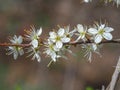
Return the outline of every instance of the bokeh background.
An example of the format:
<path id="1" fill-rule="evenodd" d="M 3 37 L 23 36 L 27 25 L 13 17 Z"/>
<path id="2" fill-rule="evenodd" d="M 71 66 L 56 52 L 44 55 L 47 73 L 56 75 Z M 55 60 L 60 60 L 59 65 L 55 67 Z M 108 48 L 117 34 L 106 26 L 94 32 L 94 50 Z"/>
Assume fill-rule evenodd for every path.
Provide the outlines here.
<path id="1" fill-rule="evenodd" d="M 81 50 L 80 46 L 74 47 L 71 48 L 76 55 L 75 56 L 69 55 L 71 54 L 66 53 L 68 60 L 61 59 L 57 62 L 52 64 L 48 69 L 47 65 L 51 59 L 47 58 L 45 58 L 42 54 L 42 60 L 39 64 L 36 60 L 32 61 L 31 58 L 32 57 L 26 58 L 27 54 L 26 53 L 23 57 L 19 57 L 16 61 L 15 59 L 14 61 L 12 56 L 6 56 L 6 50 L 4 50 L 8 47 L 0 47 L 0 90 L 92 90 L 101 89 L 102 85 L 106 85 L 106 88 L 110 81 L 113 72 L 115 68 L 112 66 L 115 66 L 117 62 L 118 58 L 120 54 L 120 45 L 118 44 L 107 44 L 99 51 L 102 55 L 101 59 L 98 55 L 93 55 L 92 62 L 90 63 L 84 58 L 83 53 Z M 9 36 L 18 35 L 24 35 L 24 29 L 29 29 L 31 24 L 32 25 L 33 25 L 37 28 L 43 27 L 43 33 L 42 38 L 46 38 L 48 34 L 48 32 L 57 27 L 58 23 L 61 26 L 67 25 L 71 25 L 72 30 L 74 26 L 78 24 L 91 25 L 96 21 L 100 21 L 104 22 L 106 21 L 110 24 L 108 25 L 112 27 L 116 30 L 113 33 L 114 38 L 120 38 L 120 7 L 117 8 L 116 6 L 112 4 L 108 4 L 106 5 L 98 0 L 94 0 L 94 2 L 87 4 L 83 3 L 82 4 L 80 0 L 0 0 L 0 42 L 7 42 Z M 116 90 L 120 90 L 119 86 L 118 84 Z"/>

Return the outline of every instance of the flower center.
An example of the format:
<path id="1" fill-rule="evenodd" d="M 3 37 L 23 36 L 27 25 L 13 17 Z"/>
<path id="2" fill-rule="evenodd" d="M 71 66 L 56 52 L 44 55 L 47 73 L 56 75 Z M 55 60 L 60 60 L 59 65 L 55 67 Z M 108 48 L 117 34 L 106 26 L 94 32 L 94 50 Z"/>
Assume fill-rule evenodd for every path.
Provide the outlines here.
<path id="1" fill-rule="evenodd" d="M 54 50 L 53 45 L 52 43 L 49 47 L 51 50 Z"/>
<path id="2" fill-rule="evenodd" d="M 38 36 L 36 35 L 34 35 L 33 39 L 38 39 Z"/>
<path id="3" fill-rule="evenodd" d="M 57 36 L 56 38 L 56 42 L 57 41 L 61 40 L 61 37 Z"/>
<path id="4" fill-rule="evenodd" d="M 87 33 L 85 32 L 86 31 L 82 32 L 81 31 L 80 36 L 83 36 Z"/>
<path id="5" fill-rule="evenodd" d="M 98 33 L 102 35 L 105 31 L 103 30 L 105 29 L 101 29 L 101 31 L 100 29 Z"/>

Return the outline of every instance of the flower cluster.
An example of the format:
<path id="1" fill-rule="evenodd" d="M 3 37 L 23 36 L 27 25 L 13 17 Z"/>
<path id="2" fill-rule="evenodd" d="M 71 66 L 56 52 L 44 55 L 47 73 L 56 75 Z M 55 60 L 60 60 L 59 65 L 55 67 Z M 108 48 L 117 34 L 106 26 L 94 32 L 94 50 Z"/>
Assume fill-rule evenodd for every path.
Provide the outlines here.
<path id="1" fill-rule="evenodd" d="M 88 27 L 84 25 L 80 24 L 77 25 L 74 29 L 70 30 L 70 26 L 69 25 L 65 27 L 59 27 L 58 30 L 54 30 L 49 32 L 49 37 L 46 39 L 41 39 L 41 37 L 40 37 L 42 33 L 42 28 L 41 28 L 37 30 L 33 27 L 32 26 L 30 30 L 25 30 L 26 33 L 23 39 L 28 41 L 27 47 L 27 51 L 26 52 L 30 54 L 27 56 L 33 56 L 32 59 L 32 60 L 36 59 L 39 63 L 41 59 L 40 54 L 40 48 L 43 47 L 45 48 L 43 54 L 45 54 L 49 57 L 50 57 L 52 61 L 56 62 L 60 57 L 65 57 L 64 54 L 65 51 L 72 53 L 71 49 L 70 51 L 70 47 L 71 45 L 75 46 L 80 43 L 82 47 L 85 51 L 85 57 L 88 57 L 88 60 L 91 61 L 92 53 L 94 52 L 100 55 L 99 50 L 99 44 L 103 42 L 102 41 L 106 40 L 104 41 L 112 40 L 112 38 L 113 38 L 111 33 L 114 29 L 111 27 L 109 27 L 105 24 L 99 24 L 97 23 L 92 26 L 93 27 Z M 9 52 L 8 55 L 13 54 L 14 58 L 14 59 L 18 59 L 17 58 L 19 54 L 22 55 L 24 54 L 23 47 L 21 47 L 27 44 L 22 44 L 23 38 L 22 36 L 17 37 L 16 34 L 11 40 L 10 38 L 11 46 L 8 47 Z"/>
<path id="2" fill-rule="evenodd" d="M 99 43 L 104 39 L 108 40 L 112 40 L 112 38 L 113 38 L 111 33 L 114 29 L 110 27 L 105 26 L 105 24 L 97 25 L 99 24 L 95 25 L 95 27 L 89 28 L 88 31 L 93 37 L 91 38 L 93 38 L 95 43 Z"/>
<path id="3" fill-rule="evenodd" d="M 102 0 L 106 3 L 111 3 L 112 2 L 117 4 L 117 8 L 120 4 L 120 0 Z M 87 3 L 92 2 L 92 0 L 83 0 L 83 2 Z"/>
<path id="4" fill-rule="evenodd" d="M 33 28 L 29 31 L 26 31 L 27 34 L 25 36 L 28 41 L 30 41 L 30 45 L 31 45 L 28 49 L 27 47 L 28 51 L 26 52 L 31 54 L 29 56 L 33 55 L 33 56 L 32 60 L 37 59 L 38 62 L 40 62 L 41 58 L 40 57 L 40 53 L 39 48 L 40 50 L 40 44 L 42 43 L 39 42 L 40 38 L 40 36 L 42 33 L 42 28 L 41 28 L 37 30 L 36 31 L 34 27 L 31 27 Z"/>
<path id="5" fill-rule="evenodd" d="M 67 28 L 58 28 L 60 29 L 56 32 L 53 31 L 49 32 L 49 38 L 47 39 L 47 43 L 44 45 L 47 47 L 45 51 L 46 54 L 51 57 L 54 62 L 58 59 L 57 58 L 64 56 L 60 53 L 65 49 L 66 49 L 65 45 L 63 44 L 68 43 L 71 41 L 71 37 L 72 37 L 74 32 L 76 31 L 74 30 L 70 32 L 69 30 L 69 26 L 65 27 Z"/>
<path id="6" fill-rule="evenodd" d="M 10 41 L 11 43 L 17 45 L 15 46 L 9 46 L 8 49 L 9 52 L 7 53 L 8 55 L 13 54 L 14 59 L 18 59 L 17 58 L 19 54 L 22 55 L 24 54 L 23 48 L 18 46 L 16 46 L 20 44 L 24 41 L 23 40 L 22 36 L 17 37 L 15 34 L 14 37 L 10 39 Z"/>

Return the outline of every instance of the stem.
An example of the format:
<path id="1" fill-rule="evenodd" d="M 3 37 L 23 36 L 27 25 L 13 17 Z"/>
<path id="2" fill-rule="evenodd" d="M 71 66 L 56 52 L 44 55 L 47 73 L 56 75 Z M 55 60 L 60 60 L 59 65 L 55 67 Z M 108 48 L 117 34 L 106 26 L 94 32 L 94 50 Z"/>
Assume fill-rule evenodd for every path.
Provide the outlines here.
<path id="1" fill-rule="evenodd" d="M 17 44 L 5 43 L 0 43 L 0 46 L 13 46 L 26 47 L 31 46 L 31 44 Z"/>
<path id="2" fill-rule="evenodd" d="M 113 74 L 112 79 L 110 83 L 109 89 L 106 90 L 114 90 L 119 76 L 120 70 L 120 56 L 115 70 Z"/>
<path id="3" fill-rule="evenodd" d="M 63 44 L 74 45 L 85 44 L 94 43 L 94 41 L 91 41 L 90 40 L 86 41 L 74 42 L 65 43 Z M 103 41 L 100 43 L 98 44 L 111 43 L 119 43 L 120 45 L 120 40 L 118 39 L 114 39 L 116 40 Z"/>
<path id="4" fill-rule="evenodd" d="M 94 43 L 94 41 L 93 41 L 87 40 L 89 41 L 84 41 L 74 42 L 64 43 L 64 45 L 74 45 L 75 46 L 81 44 L 87 44 Z M 32 45 L 30 44 L 18 44 L 4 43 L 0 43 L 0 46 L 14 46 L 27 47 Z M 116 40 L 103 41 L 100 43 L 99 44 L 112 43 L 116 43 L 120 44 L 120 39 L 114 39 Z M 42 44 L 44 45 L 43 41 Z"/>

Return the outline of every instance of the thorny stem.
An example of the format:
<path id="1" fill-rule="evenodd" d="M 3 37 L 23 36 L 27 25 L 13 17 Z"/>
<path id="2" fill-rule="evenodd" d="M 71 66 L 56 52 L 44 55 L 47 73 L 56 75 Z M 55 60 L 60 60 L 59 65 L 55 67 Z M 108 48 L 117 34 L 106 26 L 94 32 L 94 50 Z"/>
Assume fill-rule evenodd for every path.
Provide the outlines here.
<path id="1" fill-rule="evenodd" d="M 93 41 L 87 40 L 89 41 L 84 41 L 74 42 L 64 43 L 64 45 L 74 45 L 75 46 L 81 44 L 85 44 L 94 43 L 94 41 Z M 4 43 L 0 43 L 0 46 L 13 46 L 26 47 L 31 46 L 31 44 L 18 44 Z M 120 44 L 120 39 L 115 39 L 113 40 L 107 41 L 103 41 L 100 43 L 99 44 L 112 43 L 116 43 Z M 44 45 L 43 41 L 42 44 L 43 45 Z"/>

